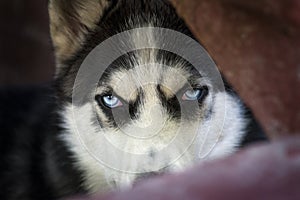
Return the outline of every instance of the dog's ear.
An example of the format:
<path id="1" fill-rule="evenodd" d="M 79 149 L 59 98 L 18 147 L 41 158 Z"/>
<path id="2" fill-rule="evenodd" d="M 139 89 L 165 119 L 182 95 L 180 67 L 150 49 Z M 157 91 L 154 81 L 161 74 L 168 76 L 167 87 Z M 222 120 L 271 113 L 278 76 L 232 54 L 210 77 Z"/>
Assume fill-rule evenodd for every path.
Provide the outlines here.
<path id="1" fill-rule="evenodd" d="M 89 31 L 94 29 L 99 21 L 103 15 L 104 11 L 110 6 L 110 0 L 50 0 L 49 4 L 50 26 L 51 35 L 55 51 L 57 62 L 60 63 L 69 58 L 76 52 L 84 40 L 86 35 Z"/>

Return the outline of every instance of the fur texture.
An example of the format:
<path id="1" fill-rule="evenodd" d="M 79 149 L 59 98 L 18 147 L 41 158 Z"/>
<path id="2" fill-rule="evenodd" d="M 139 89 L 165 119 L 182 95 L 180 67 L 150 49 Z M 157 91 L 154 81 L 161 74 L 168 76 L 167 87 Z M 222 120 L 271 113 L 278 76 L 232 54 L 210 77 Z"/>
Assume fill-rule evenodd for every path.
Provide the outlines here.
<path id="1" fill-rule="evenodd" d="M 75 79 L 80 66 L 88 54 L 103 41 L 117 33 L 139 27 L 161 27 L 178 31 L 193 38 L 192 34 L 167 0 L 121 0 L 115 1 L 97 0 L 59 0 L 51 0 L 49 6 L 51 22 L 51 33 L 56 55 L 57 69 L 54 85 L 31 90 L 17 89 L 2 91 L 0 95 L 2 131 L 0 139 L 1 156 L 0 161 L 0 199 L 56 199 L 76 194 L 104 191 L 131 185 L 136 181 L 154 174 L 173 173 L 183 170 L 197 162 L 226 156 L 236 152 L 239 148 L 256 141 L 265 140 L 263 133 L 250 112 L 229 85 L 225 83 L 225 92 L 211 93 L 212 84 L 210 79 L 195 71 L 189 63 L 178 56 L 166 51 L 151 49 L 136 50 L 120 57 L 111 64 L 99 80 L 95 95 L 82 105 L 72 105 L 72 95 Z M 116 95 L 124 105 L 112 110 L 103 104 L 103 99 L 104 95 Z M 202 97 L 192 102 L 197 105 L 198 109 L 190 106 L 191 102 L 185 99 L 186 91 L 199 87 Z M 139 44 L 144 36 L 153 44 L 158 41 L 150 32 L 145 35 L 132 35 L 130 40 L 134 44 Z M 123 167 L 124 171 L 116 170 L 98 161 L 99 156 L 113 166 Z M 173 143 L 172 151 L 161 151 L 178 135 L 180 139 Z M 191 134 L 197 130 L 196 139 L 189 143 Z M 135 159 L 135 154 L 144 154 L 143 159 Z M 115 145 L 120 151 L 111 151 L 111 144 Z M 85 133 L 78 137 L 78 127 Z M 80 114 L 76 120 L 74 117 L 74 111 Z M 146 142 L 141 141 L 141 137 L 149 138 Z M 119 113 L 120 118 L 115 118 L 115 112 Z M 130 139 L 123 134 L 130 134 Z M 182 155 L 175 160 L 177 155 Z"/>

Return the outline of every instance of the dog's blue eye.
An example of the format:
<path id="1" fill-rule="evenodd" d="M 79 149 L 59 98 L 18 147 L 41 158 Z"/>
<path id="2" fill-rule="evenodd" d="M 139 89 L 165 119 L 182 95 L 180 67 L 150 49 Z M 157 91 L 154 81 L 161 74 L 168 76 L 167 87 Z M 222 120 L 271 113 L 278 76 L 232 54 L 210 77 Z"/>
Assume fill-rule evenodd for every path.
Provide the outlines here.
<path id="1" fill-rule="evenodd" d="M 202 89 L 191 89 L 187 90 L 184 94 L 182 98 L 184 100 L 191 101 L 195 101 L 200 99 L 203 96 L 203 92 L 204 93 Z"/>
<path id="2" fill-rule="evenodd" d="M 105 105 L 106 106 L 110 108 L 114 108 L 119 107 L 123 105 L 121 101 L 116 97 L 111 95 L 107 95 L 109 96 L 103 96 L 102 98 L 103 102 Z"/>

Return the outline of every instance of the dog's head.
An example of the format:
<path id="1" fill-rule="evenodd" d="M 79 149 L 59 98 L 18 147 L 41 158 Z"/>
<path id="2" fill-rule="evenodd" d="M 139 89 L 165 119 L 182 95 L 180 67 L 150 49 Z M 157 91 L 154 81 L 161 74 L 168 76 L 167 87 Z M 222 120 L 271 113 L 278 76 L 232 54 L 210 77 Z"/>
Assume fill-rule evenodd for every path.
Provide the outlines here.
<path id="1" fill-rule="evenodd" d="M 181 170 L 204 158 L 213 158 L 226 155 L 235 151 L 243 134 L 244 122 L 242 118 L 242 108 L 237 97 L 223 90 L 215 90 L 215 77 L 209 77 L 207 72 L 195 68 L 191 62 L 173 52 L 163 49 L 149 48 L 150 45 L 165 46 L 167 42 L 161 33 L 155 33 L 154 27 L 161 27 L 174 30 L 192 38 L 192 35 L 170 4 L 163 0 L 138 1 L 130 0 L 111 1 L 99 0 L 52 0 L 50 4 L 51 32 L 56 53 L 57 65 L 56 79 L 58 87 L 58 95 L 63 106 L 62 113 L 65 123 L 66 132 L 62 135 L 77 161 L 77 165 L 85 174 L 85 185 L 90 189 L 95 191 L 110 185 L 117 186 L 131 184 L 139 178 L 155 174 L 167 173 Z M 87 80 L 93 79 L 97 73 L 94 63 L 99 63 L 99 72 L 101 65 L 107 57 L 95 56 L 99 45 L 104 43 L 115 35 L 134 28 L 141 28 L 132 32 L 126 32 L 125 37 L 118 37 L 117 41 L 115 46 L 106 46 L 108 52 L 114 52 L 125 43 L 137 48 L 115 58 L 96 79 L 96 84 L 86 85 Z M 75 95 L 74 91 L 81 91 L 82 96 Z M 82 67 L 86 68 L 83 75 L 80 71 Z M 86 60 L 92 53 L 94 58 Z M 148 48 L 139 48 L 146 45 Z"/>

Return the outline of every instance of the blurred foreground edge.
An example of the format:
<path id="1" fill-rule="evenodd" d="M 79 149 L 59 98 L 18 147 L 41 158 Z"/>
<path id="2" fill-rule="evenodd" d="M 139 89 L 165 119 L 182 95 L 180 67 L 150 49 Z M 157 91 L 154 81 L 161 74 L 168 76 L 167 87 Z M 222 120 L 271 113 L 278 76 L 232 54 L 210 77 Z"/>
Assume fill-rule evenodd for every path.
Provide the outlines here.
<path id="1" fill-rule="evenodd" d="M 131 190 L 112 193 L 105 196 L 96 196 L 88 198 L 74 198 L 69 200 L 138 200 L 142 199 L 153 200 L 226 200 L 224 199 L 239 200 L 299 200 L 300 198 L 300 137 L 293 137 L 288 139 L 283 139 L 266 144 L 260 144 L 252 146 L 230 157 L 220 160 L 208 161 L 180 174 L 170 175 L 154 178 L 141 183 Z"/>

